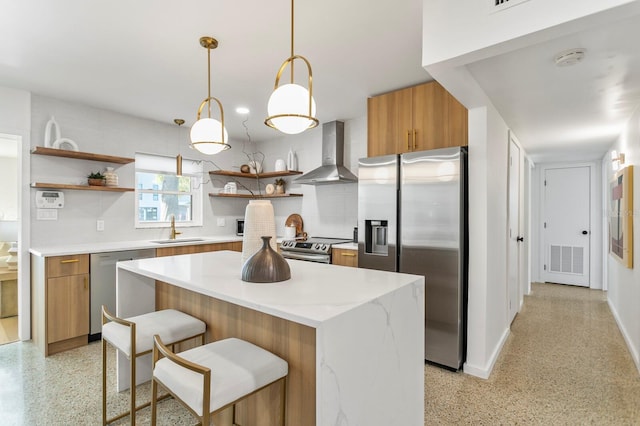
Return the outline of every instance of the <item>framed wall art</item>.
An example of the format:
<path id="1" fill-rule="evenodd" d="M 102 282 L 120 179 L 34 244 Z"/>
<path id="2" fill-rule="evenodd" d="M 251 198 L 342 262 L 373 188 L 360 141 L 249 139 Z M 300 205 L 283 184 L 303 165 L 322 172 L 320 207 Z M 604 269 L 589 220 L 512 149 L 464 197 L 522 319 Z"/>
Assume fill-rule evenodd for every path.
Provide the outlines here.
<path id="1" fill-rule="evenodd" d="M 610 212 L 609 217 L 609 248 L 610 254 L 628 268 L 633 268 L 633 166 L 630 165 L 617 172 L 610 184 L 609 195 Z"/>

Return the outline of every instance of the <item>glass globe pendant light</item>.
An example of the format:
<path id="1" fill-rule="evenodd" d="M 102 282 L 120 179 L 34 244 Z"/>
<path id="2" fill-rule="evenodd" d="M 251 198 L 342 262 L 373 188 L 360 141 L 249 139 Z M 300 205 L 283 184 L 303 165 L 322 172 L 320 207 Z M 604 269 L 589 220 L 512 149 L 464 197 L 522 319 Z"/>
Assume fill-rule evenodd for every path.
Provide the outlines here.
<path id="1" fill-rule="evenodd" d="M 205 36 L 200 38 L 200 46 L 207 48 L 208 58 L 208 96 L 200 105 L 197 114 L 197 120 L 193 125 L 190 132 L 191 146 L 203 154 L 212 155 L 232 147 L 228 144 L 228 134 L 224 124 L 224 113 L 222 105 L 218 99 L 211 96 L 211 66 L 210 51 L 218 47 L 218 41 L 211 37 Z M 220 113 L 220 121 L 211 117 L 211 104 L 213 100 L 217 103 Z M 201 113 L 206 104 L 208 107 L 208 118 L 201 118 Z"/>
<path id="2" fill-rule="evenodd" d="M 305 57 L 294 54 L 294 0 L 291 0 L 291 54 L 280 67 L 276 77 L 274 89 L 268 101 L 268 116 L 264 123 L 268 126 L 288 134 L 297 134 L 309 129 L 316 127 L 319 123 L 316 117 L 316 106 L 312 89 L 312 71 L 310 63 Z M 306 64 L 308 72 L 308 89 L 294 82 L 294 60 L 301 60 Z M 290 66 L 290 83 L 279 86 L 281 76 L 289 64 Z"/>

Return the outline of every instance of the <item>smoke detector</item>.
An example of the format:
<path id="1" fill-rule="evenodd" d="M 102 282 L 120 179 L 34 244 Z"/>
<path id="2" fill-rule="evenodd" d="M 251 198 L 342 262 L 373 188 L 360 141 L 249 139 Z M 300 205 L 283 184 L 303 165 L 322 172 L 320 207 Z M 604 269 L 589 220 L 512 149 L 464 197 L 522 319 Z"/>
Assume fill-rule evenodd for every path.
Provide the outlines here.
<path id="1" fill-rule="evenodd" d="M 557 66 L 561 67 L 574 65 L 580 62 L 584 59 L 585 53 L 585 49 L 581 48 L 574 48 L 561 52 L 556 55 L 554 60 L 556 65 Z"/>

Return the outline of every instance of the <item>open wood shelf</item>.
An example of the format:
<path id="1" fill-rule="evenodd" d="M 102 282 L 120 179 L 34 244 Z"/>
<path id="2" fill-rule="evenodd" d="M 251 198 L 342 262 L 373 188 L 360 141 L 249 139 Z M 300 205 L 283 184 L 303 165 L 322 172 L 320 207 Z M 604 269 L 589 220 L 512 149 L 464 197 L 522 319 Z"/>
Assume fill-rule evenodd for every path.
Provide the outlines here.
<path id="1" fill-rule="evenodd" d="M 52 156 L 87 160 L 105 162 L 120 164 L 128 164 L 134 162 L 135 158 L 131 158 L 99 154 L 66 150 L 37 146 L 30 152 L 34 154 Z"/>
<path id="2" fill-rule="evenodd" d="M 255 195 L 243 193 L 241 194 L 212 193 L 211 193 L 209 193 L 209 197 L 236 198 L 261 199 L 276 198 L 298 197 L 302 197 L 304 194 L 290 193 L 281 194 L 261 195 Z"/>
<path id="3" fill-rule="evenodd" d="M 50 183 L 35 182 L 31 184 L 31 188 L 56 189 L 83 190 L 95 191 L 118 192 L 130 192 L 134 191 L 134 188 L 120 187 L 96 186 L 68 184 Z"/>
<path id="4" fill-rule="evenodd" d="M 233 171 L 223 170 L 216 170 L 214 171 L 209 171 L 209 175 L 214 175 L 227 176 L 241 178 L 254 178 L 252 179 L 261 178 L 259 179 L 267 178 L 271 178 L 278 177 L 299 175 L 304 172 L 298 171 L 287 171 L 269 172 L 265 172 L 257 174 L 237 172 Z"/>

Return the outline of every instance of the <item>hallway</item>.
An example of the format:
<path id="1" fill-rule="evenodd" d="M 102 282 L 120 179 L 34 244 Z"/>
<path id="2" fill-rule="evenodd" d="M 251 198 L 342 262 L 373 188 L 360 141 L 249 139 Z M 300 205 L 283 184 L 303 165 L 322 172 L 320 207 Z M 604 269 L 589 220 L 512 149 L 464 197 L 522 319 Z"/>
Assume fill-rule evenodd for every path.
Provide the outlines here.
<path id="1" fill-rule="evenodd" d="M 431 366 L 425 367 L 425 424 L 608 424 L 623 425 L 640 424 L 640 376 L 607 304 L 605 292 L 563 285 L 534 283 L 531 296 L 525 296 L 524 306 L 512 325 L 511 333 L 488 381 L 462 374 L 456 374 Z"/>

